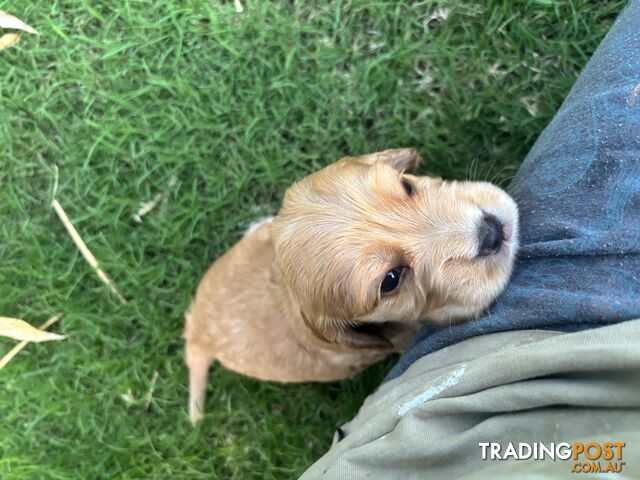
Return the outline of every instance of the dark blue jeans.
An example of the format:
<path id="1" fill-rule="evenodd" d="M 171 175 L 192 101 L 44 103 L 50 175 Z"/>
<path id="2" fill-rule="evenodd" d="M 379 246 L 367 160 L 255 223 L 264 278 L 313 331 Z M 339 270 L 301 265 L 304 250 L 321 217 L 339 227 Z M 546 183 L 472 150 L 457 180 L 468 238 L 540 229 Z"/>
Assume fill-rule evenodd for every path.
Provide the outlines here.
<path id="1" fill-rule="evenodd" d="M 589 62 L 560 109 L 527 156 L 509 190 L 519 205 L 521 229 L 521 247 L 512 281 L 498 300 L 482 318 L 453 326 L 427 326 L 420 331 L 386 379 L 398 377 L 418 358 L 446 346 L 477 335 L 515 329 L 547 329 L 570 331 L 592 328 L 640 317 L 640 0 L 631 0 Z"/>

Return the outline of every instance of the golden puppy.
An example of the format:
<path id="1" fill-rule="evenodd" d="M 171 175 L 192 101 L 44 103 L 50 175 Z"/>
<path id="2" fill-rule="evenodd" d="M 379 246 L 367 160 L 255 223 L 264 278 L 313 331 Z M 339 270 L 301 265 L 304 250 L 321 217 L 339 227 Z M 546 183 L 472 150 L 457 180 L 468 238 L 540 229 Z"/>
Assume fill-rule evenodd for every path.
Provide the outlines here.
<path id="1" fill-rule="evenodd" d="M 421 159 L 414 149 L 397 149 L 356 157 L 347 157 L 299 181 L 287 190 L 281 210 L 273 221 L 264 221 L 211 266 L 199 285 L 194 302 L 186 315 L 186 357 L 190 378 L 190 416 L 194 423 L 201 417 L 209 366 L 215 359 L 229 369 L 260 379 L 284 382 L 329 381 L 349 377 L 393 351 L 401 351 L 419 326 L 417 321 L 447 322 L 470 318 L 484 311 L 503 289 L 510 275 L 517 243 L 517 207 L 503 190 L 484 182 L 450 182 L 412 175 Z"/>

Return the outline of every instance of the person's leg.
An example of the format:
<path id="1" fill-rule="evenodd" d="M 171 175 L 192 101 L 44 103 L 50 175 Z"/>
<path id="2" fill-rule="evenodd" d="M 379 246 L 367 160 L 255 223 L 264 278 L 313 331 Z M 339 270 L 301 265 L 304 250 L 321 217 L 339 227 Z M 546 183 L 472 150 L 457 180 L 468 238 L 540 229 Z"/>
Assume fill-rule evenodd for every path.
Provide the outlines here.
<path id="1" fill-rule="evenodd" d="M 522 472 L 538 475 L 534 478 L 571 478 L 572 462 L 519 463 L 511 464 L 482 461 L 480 442 L 537 442 L 628 442 L 621 461 L 626 462 L 623 478 L 640 478 L 640 319 L 640 290 L 640 55 L 640 0 L 634 0 L 628 5 L 594 55 L 551 124 L 545 130 L 523 164 L 510 190 L 520 205 L 522 249 L 512 283 L 485 317 L 463 324 L 422 330 L 385 382 L 364 404 L 356 419 L 344 426 L 332 449 L 306 472 L 303 478 L 526 478 Z"/>
<path id="2" fill-rule="evenodd" d="M 532 445 L 542 443 L 549 449 L 554 444 L 624 442 L 619 462 L 626 462 L 621 478 L 640 479 L 640 319 L 575 333 L 564 333 L 538 330 L 502 332 L 471 338 L 420 358 L 402 376 L 382 384 L 378 391 L 368 397 L 355 418 L 341 428 L 342 435 L 334 437 L 333 447 L 303 475 L 301 479 L 445 479 L 476 478 L 490 480 L 501 478 L 519 479 L 528 478 L 542 479 L 587 478 L 572 474 L 574 460 L 558 461 L 483 460 L 482 443 L 490 442 L 500 447 L 502 457 L 511 441 L 518 449 L 520 442 Z M 589 459 L 580 454 L 578 461 L 589 463 Z"/>

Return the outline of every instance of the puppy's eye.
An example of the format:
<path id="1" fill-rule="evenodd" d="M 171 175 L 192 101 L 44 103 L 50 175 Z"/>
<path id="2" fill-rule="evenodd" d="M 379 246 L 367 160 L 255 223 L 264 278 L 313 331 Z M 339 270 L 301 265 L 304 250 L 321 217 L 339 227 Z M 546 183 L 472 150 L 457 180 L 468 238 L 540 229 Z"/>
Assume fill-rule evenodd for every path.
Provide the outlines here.
<path id="1" fill-rule="evenodd" d="M 404 189 L 408 196 L 412 196 L 414 192 L 414 188 L 412 183 L 408 180 L 403 178 L 402 181 L 402 185 Z"/>
<path id="2" fill-rule="evenodd" d="M 400 283 L 402 275 L 404 268 L 396 268 L 386 273 L 386 275 L 381 284 L 381 291 L 384 295 L 392 292 L 397 289 Z"/>

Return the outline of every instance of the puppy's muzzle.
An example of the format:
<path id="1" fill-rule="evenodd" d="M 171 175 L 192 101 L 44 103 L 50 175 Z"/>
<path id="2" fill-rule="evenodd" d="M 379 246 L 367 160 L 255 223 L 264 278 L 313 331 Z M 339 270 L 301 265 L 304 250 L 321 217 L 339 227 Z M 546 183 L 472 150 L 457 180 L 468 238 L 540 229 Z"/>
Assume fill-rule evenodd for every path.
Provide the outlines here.
<path id="1" fill-rule="evenodd" d="M 485 213 L 480 225 L 478 232 L 479 244 L 479 251 L 478 256 L 483 257 L 498 253 L 501 249 L 505 241 L 504 224 L 494 215 Z"/>

